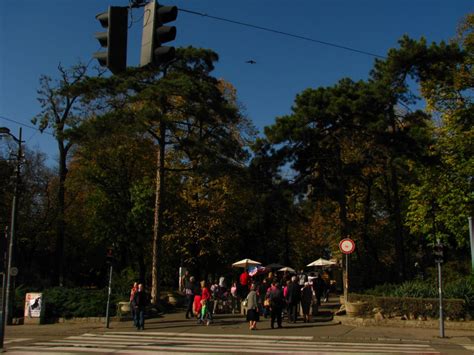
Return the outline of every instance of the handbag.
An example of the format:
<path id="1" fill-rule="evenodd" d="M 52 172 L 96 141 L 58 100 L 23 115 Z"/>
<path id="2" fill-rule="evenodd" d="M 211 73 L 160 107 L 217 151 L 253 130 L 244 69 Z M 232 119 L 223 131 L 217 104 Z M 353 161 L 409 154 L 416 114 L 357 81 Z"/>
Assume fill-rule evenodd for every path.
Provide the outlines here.
<path id="1" fill-rule="evenodd" d="M 242 306 L 245 307 L 247 307 L 248 301 L 249 300 L 245 299 L 242 301 Z"/>
<path id="2" fill-rule="evenodd" d="M 270 307 L 270 301 L 268 298 L 264 300 L 264 305 L 263 303 L 264 307 Z"/>

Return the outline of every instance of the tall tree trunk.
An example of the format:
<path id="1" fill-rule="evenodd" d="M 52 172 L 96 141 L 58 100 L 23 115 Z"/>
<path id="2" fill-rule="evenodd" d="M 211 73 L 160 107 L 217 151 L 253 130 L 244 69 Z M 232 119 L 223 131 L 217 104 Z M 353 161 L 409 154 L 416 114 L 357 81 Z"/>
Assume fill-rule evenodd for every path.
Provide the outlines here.
<path id="1" fill-rule="evenodd" d="M 289 238 L 288 223 L 289 223 L 286 219 L 285 221 L 284 239 L 285 243 L 285 265 L 290 265 L 290 243 Z"/>
<path id="2" fill-rule="evenodd" d="M 67 173 L 67 162 L 66 164 L 67 151 L 62 140 L 58 140 L 59 154 L 59 176 L 58 199 L 58 212 L 56 230 L 56 255 L 55 259 L 56 263 L 55 268 L 56 278 L 55 283 L 60 286 L 63 286 L 64 278 L 64 255 L 65 233 L 65 184 Z"/>
<path id="3" fill-rule="evenodd" d="M 348 237 L 350 233 L 349 228 L 347 216 L 347 211 L 346 188 L 346 183 L 343 171 L 342 164 L 341 149 L 339 145 L 336 147 L 337 153 L 336 158 L 337 162 L 338 180 L 339 178 L 338 184 L 337 197 L 339 208 L 339 218 L 341 225 L 340 227 L 341 239 Z"/>
<path id="4" fill-rule="evenodd" d="M 390 160 L 391 185 L 391 189 L 393 194 L 393 212 L 395 223 L 395 247 L 398 264 L 398 276 L 399 280 L 404 280 L 406 275 L 405 264 L 404 240 L 404 236 L 401 212 L 399 191 L 398 180 L 397 176 L 396 169 L 393 164 L 393 160 Z"/>
<path id="5" fill-rule="evenodd" d="M 366 254 L 366 257 L 359 260 L 365 260 L 365 266 L 367 270 L 371 270 L 378 269 L 380 265 L 380 261 L 378 255 L 377 247 L 374 242 L 370 235 L 369 230 L 370 221 L 371 213 L 371 206 L 370 208 L 371 201 L 373 181 L 372 179 L 369 179 L 366 184 L 367 189 L 364 204 L 364 218 L 362 234 L 364 250 Z M 377 275 L 369 273 L 364 280 L 367 287 L 375 284 Z"/>
<path id="6" fill-rule="evenodd" d="M 159 300 L 160 267 L 159 262 L 161 259 L 162 249 L 161 251 L 162 241 L 162 230 L 163 202 L 163 193 L 165 173 L 165 140 L 166 136 L 164 119 L 161 119 L 160 124 L 160 137 L 159 146 L 157 150 L 157 169 L 156 174 L 155 197 L 154 225 L 153 230 L 152 257 L 152 277 L 151 300 L 152 304 L 157 304 Z"/>
<path id="7" fill-rule="evenodd" d="M 367 183 L 367 188 L 364 205 L 364 218 L 363 233 L 362 233 L 364 245 L 365 250 L 367 254 L 371 256 L 377 265 L 380 263 L 379 259 L 376 245 L 374 243 L 373 239 L 370 237 L 369 230 L 371 211 L 371 206 L 370 208 L 371 201 L 373 181 L 371 178 Z"/>

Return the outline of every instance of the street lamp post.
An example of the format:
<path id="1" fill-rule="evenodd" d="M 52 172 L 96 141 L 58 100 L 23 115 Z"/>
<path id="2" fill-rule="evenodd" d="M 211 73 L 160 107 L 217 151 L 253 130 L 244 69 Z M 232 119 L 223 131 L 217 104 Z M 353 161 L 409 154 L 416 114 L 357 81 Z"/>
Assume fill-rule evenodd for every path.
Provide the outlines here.
<path id="1" fill-rule="evenodd" d="M 13 248 L 15 233 L 17 208 L 20 177 L 20 171 L 22 155 L 22 128 L 19 129 L 19 138 L 17 138 L 12 134 L 11 134 L 9 129 L 5 127 L 0 127 L 0 135 L 9 135 L 18 144 L 17 159 L 14 189 L 11 214 L 10 234 L 8 242 L 7 253 L 6 257 L 7 259 L 2 288 L 1 313 L 0 336 L 0 349 L 4 350 L 4 342 L 5 326 L 7 321 L 10 295 L 11 271 Z"/>

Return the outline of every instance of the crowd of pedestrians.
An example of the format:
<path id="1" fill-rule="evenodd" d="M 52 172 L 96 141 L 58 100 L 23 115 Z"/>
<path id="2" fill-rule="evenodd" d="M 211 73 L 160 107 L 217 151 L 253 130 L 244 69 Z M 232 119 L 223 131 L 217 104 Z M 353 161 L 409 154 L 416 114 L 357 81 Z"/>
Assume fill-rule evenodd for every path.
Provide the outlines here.
<path id="1" fill-rule="evenodd" d="M 240 275 L 237 281 L 232 282 L 231 287 L 228 289 L 224 276 L 212 283 L 202 281 L 198 284 L 193 276 L 186 271 L 181 281 L 182 291 L 186 298 L 186 319 L 196 318 L 198 324 L 210 325 L 213 321 L 213 316 L 217 311 L 239 313 L 242 306 L 246 311 L 246 316 L 250 330 L 255 330 L 262 315 L 265 319 L 269 317 L 271 327 L 282 327 L 282 320 L 285 315 L 290 323 L 294 323 L 298 320 L 298 316 L 301 307 L 304 322 L 310 322 L 322 300 L 327 300 L 330 287 L 328 274 L 316 274 L 312 276 L 306 275 L 302 272 L 300 274 L 291 276 L 287 273 L 276 275 L 270 273 L 264 277 L 251 277 L 246 269 Z"/>
<path id="2" fill-rule="evenodd" d="M 245 309 L 250 330 L 256 330 L 261 316 L 265 318 L 270 317 L 270 325 L 272 329 L 276 327 L 281 328 L 283 316 L 287 317 L 288 322 L 297 323 L 300 306 L 303 316 L 303 322 L 310 322 L 322 301 L 327 301 L 330 287 L 329 282 L 329 274 L 306 275 L 302 272 L 297 275 L 291 276 L 287 273 L 275 275 L 271 272 L 264 276 L 251 277 L 246 269 L 240 275 L 237 281 L 232 282 L 231 287 L 228 287 L 225 277 L 221 277 L 214 282 L 208 282 L 204 280 L 198 282 L 187 270 L 180 281 L 181 291 L 185 297 L 186 303 L 185 319 L 195 318 L 198 324 L 210 325 L 213 321 L 213 315 L 219 311 L 237 313 L 241 312 L 241 306 Z M 130 299 L 131 309 L 134 325 L 138 330 L 144 330 L 145 311 L 149 301 L 143 285 L 135 282 L 130 290 Z"/>

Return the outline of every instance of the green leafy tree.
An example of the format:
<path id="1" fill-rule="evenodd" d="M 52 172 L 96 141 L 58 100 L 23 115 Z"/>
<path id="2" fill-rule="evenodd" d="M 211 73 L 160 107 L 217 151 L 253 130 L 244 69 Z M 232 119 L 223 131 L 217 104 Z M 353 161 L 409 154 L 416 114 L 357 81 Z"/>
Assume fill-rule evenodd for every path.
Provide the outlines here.
<path id="1" fill-rule="evenodd" d="M 155 146 L 156 158 L 155 198 L 153 237 L 151 245 L 152 255 L 152 301 L 157 302 L 159 293 L 158 288 L 159 274 L 162 257 L 162 244 L 164 233 L 166 204 L 165 172 L 199 172 L 208 177 L 202 181 L 207 182 L 221 175 L 227 169 L 240 165 L 246 154 L 244 150 L 245 142 L 242 129 L 246 124 L 236 104 L 227 98 L 228 93 L 220 87 L 220 82 L 210 75 L 218 56 L 212 51 L 188 48 L 178 50 L 177 60 L 168 66 L 158 70 L 154 68 L 130 70 L 124 75 L 90 80 L 81 89 L 85 92 L 88 105 L 95 108 L 98 119 L 109 116 L 115 117 L 117 123 L 128 122 L 132 132 L 139 134 L 152 140 Z"/>
<path id="2" fill-rule="evenodd" d="M 66 194 L 65 183 L 68 171 L 67 166 L 68 155 L 73 145 L 73 141 L 68 138 L 66 134 L 68 129 L 76 127 L 84 118 L 85 114 L 79 100 L 80 96 L 74 87 L 86 78 L 87 66 L 80 64 L 67 69 L 59 65 L 58 68 L 60 76 L 59 80 L 54 80 L 50 77 L 46 76 L 41 76 L 40 81 L 40 88 L 38 91 L 38 100 L 41 106 L 41 112 L 32 119 L 33 123 L 38 125 L 41 132 L 48 128 L 52 128 L 58 147 L 58 179 L 57 202 L 56 235 L 56 250 L 54 259 L 56 263 L 54 268 L 54 272 L 57 284 L 62 285 L 63 281 L 64 263 L 65 229 L 65 199 Z"/>
<path id="3" fill-rule="evenodd" d="M 428 102 L 428 108 L 435 116 L 440 117 L 439 125 L 435 126 L 433 132 L 436 139 L 430 150 L 434 164 L 420 168 L 420 183 L 410 187 L 410 203 L 407 224 L 413 233 L 427 238 L 432 243 L 439 239 L 455 247 L 464 248 L 468 243 L 468 228 L 467 217 L 472 216 L 474 196 L 472 181 L 472 173 L 474 169 L 474 132 L 472 122 L 473 107 L 472 92 L 474 80 L 473 68 L 474 54 L 474 14 L 469 14 L 460 24 L 457 38 L 450 44 L 431 45 L 427 50 L 430 57 L 438 59 L 433 65 L 421 66 L 420 75 L 421 92 Z"/>

